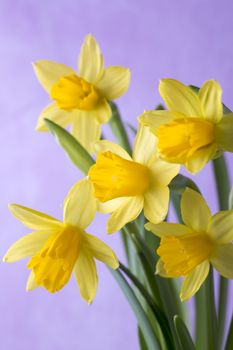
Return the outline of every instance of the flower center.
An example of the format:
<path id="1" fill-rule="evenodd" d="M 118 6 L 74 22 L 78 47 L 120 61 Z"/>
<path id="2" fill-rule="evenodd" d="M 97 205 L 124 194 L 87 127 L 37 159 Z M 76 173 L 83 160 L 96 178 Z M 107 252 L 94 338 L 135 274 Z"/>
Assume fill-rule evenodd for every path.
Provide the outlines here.
<path id="1" fill-rule="evenodd" d="M 160 126 L 157 132 L 158 140 L 158 148 L 160 153 L 163 158 L 171 162 L 179 163 L 183 164 L 199 149 L 210 144 L 214 141 L 214 124 L 210 122 L 200 118 L 181 118 L 172 121 L 166 124 Z"/>
<path id="2" fill-rule="evenodd" d="M 209 258 L 212 252 L 213 248 L 213 243 L 208 235 L 202 234 L 193 233 L 180 236 L 165 236 L 161 238 L 160 245 L 157 252 L 164 264 L 164 268 L 169 275 L 173 277 L 185 276 L 198 265 Z"/>
<path id="3" fill-rule="evenodd" d="M 57 83 L 53 85 L 50 93 L 50 97 L 57 102 L 59 108 L 69 111 L 73 109 L 88 110 L 94 109 L 99 102 L 101 98 L 96 91 L 93 85 L 89 83 L 85 80 L 79 77 L 75 74 L 70 75 L 61 77 Z"/>
<path id="4" fill-rule="evenodd" d="M 62 230 L 52 235 L 47 241 L 42 249 L 34 256 L 30 260 L 27 266 L 29 269 L 33 269 L 36 283 L 40 286 L 44 286 L 49 292 L 55 292 L 61 289 L 68 281 L 78 257 L 80 249 L 81 233 L 76 228 L 69 226 L 65 226 Z"/>
<path id="5" fill-rule="evenodd" d="M 88 174 L 94 186 L 96 198 L 103 202 L 119 197 L 123 197 L 134 196 L 142 195 L 147 189 L 150 181 L 148 168 L 136 162 L 127 160 L 109 151 L 100 154 L 97 158 L 96 164 L 91 167 Z"/>

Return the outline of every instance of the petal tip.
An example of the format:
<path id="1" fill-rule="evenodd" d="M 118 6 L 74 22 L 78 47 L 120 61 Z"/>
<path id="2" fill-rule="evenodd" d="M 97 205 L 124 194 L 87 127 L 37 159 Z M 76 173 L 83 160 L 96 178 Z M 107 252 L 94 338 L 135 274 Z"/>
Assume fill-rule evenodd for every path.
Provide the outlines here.
<path id="1" fill-rule="evenodd" d="M 3 256 L 2 261 L 4 262 L 8 262 L 9 260 L 8 256 L 7 255 L 7 254 Z"/>
<path id="2" fill-rule="evenodd" d="M 117 270 L 118 269 L 120 265 L 118 259 L 116 258 L 117 259 L 114 263 L 113 268 L 113 270 Z"/>
<path id="3" fill-rule="evenodd" d="M 144 226 L 144 227 L 147 231 L 151 231 L 151 223 L 147 222 Z"/>
<path id="4" fill-rule="evenodd" d="M 9 211 L 13 214 L 14 212 L 14 210 L 18 205 L 14 203 L 9 203 L 8 206 Z"/>
<path id="5" fill-rule="evenodd" d="M 48 132 L 48 130 L 45 123 L 40 121 L 41 122 L 38 122 L 35 128 L 35 131 L 42 132 Z"/>
<path id="6" fill-rule="evenodd" d="M 186 296 L 181 292 L 180 294 L 180 298 L 181 302 L 187 301 L 189 298 L 190 297 Z"/>

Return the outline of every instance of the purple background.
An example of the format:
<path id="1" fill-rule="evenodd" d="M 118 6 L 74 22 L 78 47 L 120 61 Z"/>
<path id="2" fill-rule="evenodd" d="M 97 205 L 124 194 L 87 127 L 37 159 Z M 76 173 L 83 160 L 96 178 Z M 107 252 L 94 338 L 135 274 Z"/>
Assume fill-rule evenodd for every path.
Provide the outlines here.
<path id="1" fill-rule="evenodd" d="M 107 65 L 123 65 L 131 68 L 132 78 L 130 89 L 118 102 L 125 120 L 136 125 L 136 117 L 145 109 L 151 109 L 161 101 L 156 88 L 161 77 L 174 77 L 188 84 L 201 85 L 204 80 L 211 78 L 219 79 L 224 91 L 224 102 L 233 109 L 232 83 L 233 79 L 233 38 L 232 1 L 195 0 L 191 1 L 124 1 L 84 0 L 24 1 L 0 0 L 0 97 L 1 127 L 0 131 L 1 177 L 0 202 L 0 253 L 2 257 L 11 244 L 28 230 L 10 215 L 7 208 L 8 202 L 17 202 L 61 218 L 61 203 L 71 185 L 81 177 L 80 172 L 72 165 L 63 152 L 56 144 L 52 136 L 34 131 L 38 114 L 48 102 L 48 97 L 35 78 L 30 63 L 41 58 L 51 59 L 76 67 L 77 56 L 84 36 L 90 32 L 95 35 L 100 44 Z M 60 293 L 52 295 L 41 289 L 26 294 L 25 288 L 28 271 L 25 267 L 26 261 L 13 264 L 0 264 L 1 295 L 0 300 L 0 344 L 3 349 L 63 350 L 138 349 L 135 319 L 126 301 L 106 268 L 99 263 L 99 286 L 97 296 L 92 306 L 87 306 L 80 296 L 73 279 Z M 205 170 L 196 176 L 196 180 L 211 204 L 211 209 L 216 210 L 216 201 L 211 170 L 209 165 Z M 106 237 L 104 218 L 98 216 L 92 226 L 92 233 L 96 234 L 110 244 L 122 259 L 123 255 L 119 234 Z M 232 163 L 232 154 L 227 159 Z"/>

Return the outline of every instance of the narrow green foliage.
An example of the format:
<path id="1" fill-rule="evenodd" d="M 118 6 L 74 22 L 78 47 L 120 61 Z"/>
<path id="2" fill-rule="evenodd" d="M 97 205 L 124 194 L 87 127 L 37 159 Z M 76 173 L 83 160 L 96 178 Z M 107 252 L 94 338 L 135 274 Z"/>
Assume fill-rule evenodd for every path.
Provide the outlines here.
<path id="1" fill-rule="evenodd" d="M 119 270 L 115 270 L 109 269 L 115 279 L 119 285 L 128 301 L 132 308 L 134 312 L 138 322 L 138 324 L 143 333 L 145 341 L 147 345 L 148 349 L 159 350 L 161 350 L 161 348 L 158 340 L 154 332 L 145 312 L 142 307 L 137 298 L 133 290 Z"/>
<path id="2" fill-rule="evenodd" d="M 138 335 L 140 347 L 140 350 L 150 350 L 147 346 L 147 345 L 144 338 L 143 334 L 139 326 L 138 329 Z"/>
<path id="3" fill-rule="evenodd" d="M 169 186 L 170 190 L 171 190 L 180 194 L 182 194 L 187 187 L 188 187 L 200 193 L 200 191 L 196 184 L 190 179 L 187 177 L 180 174 L 177 174 L 170 183 Z"/>
<path id="4" fill-rule="evenodd" d="M 192 339 L 188 330 L 185 324 L 181 318 L 177 315 L 174 318 L 174 322 L 175 328 L 182 350 L 195 350 L 195 347 L 193 343 Z"/>
<path id="5" fill-rule="evenodd" d="M 45 119 L 46 126 L 47 126 L 50 131 L 55 137 L 58 143 L 65 151 L 68 156 L 75 166 L 77 166 L 85 175 L 87 174 L 89 169 L 94 163 L 94 161 L 90 155 L 80 143 L 67 131 L 66 130 L 55 123 L 47 119 Z"/>
<path id="6" fill-rule="evenodd" d="M 233 316 L 232 316 L 229 330 L 226 342 L 225 350 L 232 350 L 233 348 Z"/>

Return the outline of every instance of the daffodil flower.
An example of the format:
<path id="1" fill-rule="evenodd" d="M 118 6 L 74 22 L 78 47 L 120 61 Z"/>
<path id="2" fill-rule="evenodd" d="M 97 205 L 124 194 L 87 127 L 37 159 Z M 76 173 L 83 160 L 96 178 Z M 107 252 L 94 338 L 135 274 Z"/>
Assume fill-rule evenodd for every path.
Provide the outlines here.
<path id="1" fill-rule="evenodd" d="M 223 116 L 223 108 L 221 99 L 222 95 L 222 91 L 220 86 L 216 80 L 208 80 L 203 84 L 198 93 L 195 93 L 190 87 L 186 86 L 180 82 L 172 79 L 161 79 L 159 86 L 159 91 L 167 106 L 168 110 L 162 110 L 148 111 L 139 117 L 141 123 L 150 127 L 151 131 L 158 137 L 158 150 L 162 158 L 169 162 L 183 164 L 189 172 L 196 173 L 201 170 L 208 161 L 214 158 L 223 150 L 233 152 L 233 140 L 232 136 L 233 130 L 233 113 L 228 114 Z"/>
<path id="2" fill-rule="evenodd" d="M 78 72 L 67 66 L 54 62 L 46 60 L 42 60 L 33 64 L 35 73 L 39 81 L 54 102 L 45 108 L 39 117 L 37 126 L 37 130 L 42 131 L 47 131 L 44 118 L 50 119 L 64 128 L 70 124 L 72 125 L 71 132 L 88 151 L 92 153 L 94 143 L 100 138 L 101 130 L 100 126 L 108 121 L 111 115 L 111 108 L 108 101 L 116 99 L 124 94 L 128 88 L 130 77 L 130 73 L 128 69 L 118 66 L 111 66 L 104 69 L 103 62 L 103 58 L 99 47 L 94 37 L 90 34 L 86 36 L 82 46 L 78 64 Z"/>
<path id="3" fill-rule="evenodd" d="M 221 275 L 229 279 L 233 279 L 233 246 L 232 242 L 233 238 L 233 210 L 221 211 L 212 216 L 210 210 L 202 196 L 196 192 L 190 189 L 186 189 L 181 200 L 181 211 L 184 224 L 176 224 L 165 222 L 158 224 L 148 223 L 145 225 L 146 229 L 152 232 L 161 238 L 160 245 L 156 252 L 160 257 L 156 266 L 156 273 L 163 277 L 184 277 L 180 296 L 182 301 L 188 299 L 197 292 L 207 277 L 209 272 L 210 264 L 212 264 Z"/>
<path id="4" fill-rule="evenodd" d="M 29 234 L 20 239 L 12 245 L 4 257 L 4 262 L 13 262 L 26 257 L 31 257 L 27 266 L 31 271 L 27 284 L 27 290 L 31 290 L 36 288 L 42 286 L 52 293 L 60 290 L 68 282 L 73 271 L 82 296 L 88 303 L 92 302 L 95 296 L 98 282 L 95 260 L 93 259 L 98 259 L 114 269 L 118 268 L 118 261 L 113 251 L 105 244 L 96 237 L 85 232 L 85 228 L 90 224 L 94 217 L 96 212 L 96 201 L 93 196 L 93 188 L 88 179 L 84 179 L 76 184 L 69 193 L 64 203 L 64 223 L 43 213 L 15 204 L 10 204 L 10 209 L 13 215 L 35 232 Z"/>
<path id="5" fill-rule="evenodd" d="M 105 140 L 97 143 L 98 154 L 96 162 L 90 169 L 88 174 L 90 179 L 93 184 L 95 192 L 95 197 L 99 200 L 101 212 L 112 213 L 107 225 L 107 233 L 115 232 L 122 228 L 125 224 L 135 220 L 144 207 L 144 215 L 151 221 L 155 223 L 162 221 L 165 217 L 168 211 L 169 195 L 168 183 L 176 176 L 179 170 L 179 166 L 165 162 L 157 157 L 156 150 L 156 142 L 155 138 L 147 127 L 140 126 L 135 140 L 132 157 L 122 148 L 118 145 Z"/>

